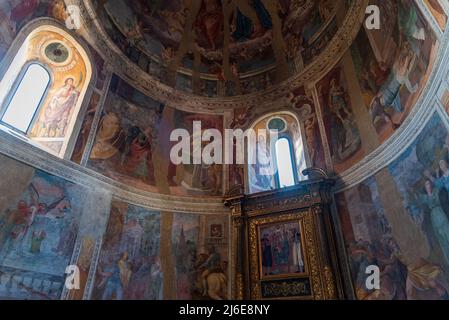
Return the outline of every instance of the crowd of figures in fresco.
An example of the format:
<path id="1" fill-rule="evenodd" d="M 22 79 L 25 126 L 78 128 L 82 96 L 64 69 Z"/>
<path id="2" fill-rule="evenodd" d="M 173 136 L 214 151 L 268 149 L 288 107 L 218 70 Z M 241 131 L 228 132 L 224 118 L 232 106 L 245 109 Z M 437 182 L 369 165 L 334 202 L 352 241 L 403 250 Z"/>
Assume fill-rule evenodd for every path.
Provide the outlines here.
<path id="1" fill-rule="evenodd" d="M 18 163 L 2 156 L 2 181 L 11 181 L 6 185 L 1 185 L 0 224 L 0 297 L 5 298 L 40 299 L 59 299 L 62 291 L 65 280 L 64 273 L 72 255 L 76 239 L 79 232 L 81 217 L 84 207 L 89 205 L 81 203 L 85 192 L 83 188 L 47 174 Z M 19 172 L 21 177 L 15 178 Z"/>
<path id="2" fill-rule="evenodd" d="M 198 115 L 180 111 L 170 108 L 146 96 L 116 76 L 113 76 L 94 143 L 90 155 L 89 166 L 105 174 L 122 182 L 147 190 L 170 194 L 181 194 L 221 196 L 222 192 L 223 174 L 221 165 L 217 164 L 207 165 L 203 164 L 195 165 L 184 164 L 176 165 L 169 161 L 171 149 L 175 143 L 170 141 L 171 130 L 183 128 L 193 134 L 193 121 L 201 121 L 202 130 L 213 128 L 222 131 L 223 125 L 223 117 L 211 115 Z"/>
<path id="3" fill-rule="evenodd" d="M 202 217 L 195 215 L 176 214 L 174 220 L 172 238 L 176 275 L 177 298 L 185 300 L 194 299 L 202 300 L 211 298 L 217 300 L 227 299 L 228 282 L 229 280 L 227 275 L 228 265 L 227 247 L 229 242 L 226 232 L 228 224 L 224 217 Z"/>
<path id="4" fill-rule="evenodd" d="M 274 52 L 284 50 L 287 54 L 285 58 L 293 70 L 301 68 L 323 51 L 337 31 L 337 26 L 334 18 L 336 9 L 343 1 L 315 0 L 298 1 L 294 0 L 282 0 L 274 6 L 259 0 L 247 3 L 240 1 L 230 1 L 224 4 L 222 1 L 208 0 L 199 1 L 188 10 L 183 1 L 176 0 L 147 2 L 143 1 L 100 1 L 94 0 L 93 4 L 101 21 L 109 35 L 128 58 L 139 63 L 141 68 L 163 82 L 174 85 L 181 90 L 208 96 L 245 94 L 271 87 L 277 79 L 274 70 L 278 62 L 273 56 Z M 173 62 L 182 53 L 180 65 L 189 70 L 190 74 L 177 74 L 175 83 L 169 83 L 168 74 Z M 192 71 L 199 71 L 209 75 L 216 80 L 199 79 L 199 90 L 195 90 Z M 183 44 L 183 40 L 191 33 L 195 35 L 195 44 Z M 225 50 L 230 52 L 229 69 L 223 60 Z M 230 21 L 227 29 L 225 20 Z M 184 50 L 192 52 L 184 55 Z"/>
<path id="5" fill-rule="evenodd" d="M 144 299 L 148 300 L 175 299 L 228 299 L 228 232 L 229 228 L 228 217 L 182 214 L 174 214 L 174 219 L 169 226 L 172 231 L 172 246 L 161 246 L 162 220 L 172 213 L 161 213 L 114 200 L 97 190 L 93 191 L 29 167 L 1 155 L 1 179 L 8 183 L 0 185 L 0 299 L 24 299 L 41 300 L 60 299 L 64 290 L 66 268 L 72 261 L 75 247 L 79 246 L 79 256 L 75 262 L 80 271 L 81 290 L 74 290 L 68 297 L 79 299 L 86 297 L 93 299 L 107 300 Z M 177 282 L 172 291 L 164 295 L 164 277 L 167 272 Z M 100 243 L 99 252 L 96 248 L 95 242 Z M 171 264 L 175 269 L 167 268 Z M 89 272 L 95 266 L 95 272 Z"/>
<path id="6" fill-rule="evenodd" d="M 109 221 L 99 259 L 94 284 L 92 298 L 103 300 L 121 300 L 125 299 L 142 300 L 160 300 L 165 298 L 163 289 L 164 277 L 171 276 L 175 283 L 175 294 L 165 295 L 165 297 L 180 299 L 218 300 L 227 299 L 228 295 L 228 252 L 227 217 L 212 217 L 184 214 L 175 214 L 172 228 L 171 255 L 161 251 L 161 214 L 121 202 L 114 202 L 112 206 Z M 162 256 L 170 258 L 174 262 L 175 270 L 168 270 L 168 275 L 164 273 Z"/>
<path id="7" fill-rule="evenodd" d="M 449 159 L 449 132 L 439 115 L 434 115 L 423 131 L 408 149 L 392 164 L 386 169 L 392 177 L 393 186 L 384 186 L 385 179 L 379 174 L 356 187 L 341 194 L 337 198 L 345 238 L 347 243 L 354 283 L 358 299 L 449 299 L 449 285 L 448 280 L 449 268 L 449 190 L 447 182 L 449 175 L 448 163 Z M 370 265 L 379 265 L 381 272 L 381 290 L 368 290 L 365 285 L 366 269 Z M 395 188 L 398 192 L 400 202 L 398 211 L 389 211 L 394 208 L 387 203 L 382 189 Z M 400 219 L 393 225 L 389 222 L 393 219 Z M 407 239 L 406 234 L 414 236 Z"/>

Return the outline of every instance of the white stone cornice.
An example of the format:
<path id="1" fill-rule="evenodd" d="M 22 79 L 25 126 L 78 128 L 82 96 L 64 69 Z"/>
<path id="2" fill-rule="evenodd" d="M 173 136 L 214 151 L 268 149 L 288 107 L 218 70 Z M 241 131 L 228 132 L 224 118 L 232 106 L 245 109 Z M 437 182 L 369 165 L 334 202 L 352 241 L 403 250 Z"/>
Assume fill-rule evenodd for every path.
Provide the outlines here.
<path id="1" fill-rule="evenodd" d="M 187 213 L 210 214 L 228 214 L 229 210 L 224 206 L 222 198 L 212 197 L 196 197 L 164 195 L 145 191 L 129 186 L 106 177 L 94 171 L 69 161 L 63 160 L 48 153 L 26 142 L 19 139 L 4 131 L 0 130 L 0 153 L 4 155 L 51 174 L 76 184 L 84 186 L 91 189 L 102 189 L 107 192 L 110 192 L 113 197 L 124 201 L 128 203 L 160 211 Z"/>

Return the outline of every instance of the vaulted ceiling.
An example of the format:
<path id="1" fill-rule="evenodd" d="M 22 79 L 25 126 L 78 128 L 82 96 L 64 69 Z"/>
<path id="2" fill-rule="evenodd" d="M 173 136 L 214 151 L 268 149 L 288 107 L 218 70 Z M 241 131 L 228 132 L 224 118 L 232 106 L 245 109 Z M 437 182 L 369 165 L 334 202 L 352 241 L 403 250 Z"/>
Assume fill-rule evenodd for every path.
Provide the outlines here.
<path id="1" fill-rule="evenodd" d="M 291 77 L 305 69 L 328 45 L 338 30 L 336 15 L 338 10 L 344 14 L 346 1 L 320 0 L 197 0 L 87 0 L 109 38 L 129 59 L 160 82 L 185 92 L 201 96 L 215 97 L 234 96 L 261 91 Z"/>

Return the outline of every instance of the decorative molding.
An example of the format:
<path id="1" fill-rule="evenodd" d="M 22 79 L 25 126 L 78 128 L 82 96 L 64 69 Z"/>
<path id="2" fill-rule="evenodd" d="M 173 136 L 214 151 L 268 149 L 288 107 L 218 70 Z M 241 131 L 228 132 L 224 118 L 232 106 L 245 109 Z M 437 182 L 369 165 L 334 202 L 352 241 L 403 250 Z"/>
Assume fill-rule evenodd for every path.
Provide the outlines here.
<path id="1" fill-rule="evenodd" d="M 153 210 L 184 213 L 193 213 L 213 215 L 224 214 L 229 214 L 229 210 L 224 207 L 221 198 L 215 197 L 200 197 L 178 196 L 164 195 L 145 191 L 129 186 L 106 177 L 90 169 L 81 166 L 70 161 L 60 159 L 32 145 L 13 136 L 6 132 L 0 130 L 0 153 L 31 166 L 74 183 L 88 188 L 95 189 L 99 188 L 111 193 L 115 197 L 126 202 Z"/>

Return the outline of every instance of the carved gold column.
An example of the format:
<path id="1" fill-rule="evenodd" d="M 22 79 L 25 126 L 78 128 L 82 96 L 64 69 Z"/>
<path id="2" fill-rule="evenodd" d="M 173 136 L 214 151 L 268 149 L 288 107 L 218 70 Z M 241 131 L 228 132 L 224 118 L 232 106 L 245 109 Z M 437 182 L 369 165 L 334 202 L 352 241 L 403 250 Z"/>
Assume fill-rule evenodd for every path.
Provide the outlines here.
<path id="1" fill-rule="evenodd" d="M 231 290 L 232 298 L 236 300 L 242 300 L 245 298 L 244 263 L 244 255 L 242 241 L 245 227 L 245 223 L 242 210 L 242 203 L 243 195 L 240 194 L 233 197 L 227 198 L 225 202 L 226 206 L 230 207 L 231 211 L 231 221 L 232 225 L 231 238 L 231 260 L 232 258 L 231 265 L 232 270 L 231 279 Z"/>

